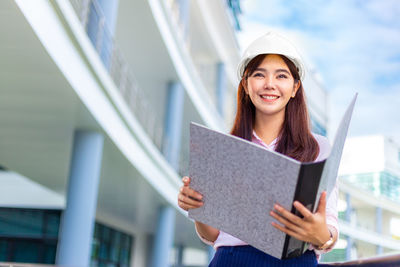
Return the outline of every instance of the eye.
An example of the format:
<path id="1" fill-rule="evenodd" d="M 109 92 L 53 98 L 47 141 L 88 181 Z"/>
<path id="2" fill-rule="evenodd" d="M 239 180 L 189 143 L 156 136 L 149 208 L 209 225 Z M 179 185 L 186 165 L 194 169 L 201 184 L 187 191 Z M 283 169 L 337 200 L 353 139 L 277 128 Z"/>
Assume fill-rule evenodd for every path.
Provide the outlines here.
<path id="1" fill-rule="evenodd" d="M 288 75 L 284 74 L 279 74 L 277 77 L 281 79 L 287 79 L 288 77 Z"/>
<path id="2" fill-rule="evenodd" d="M 251 76 L 256 77 L 264 77 L 264 75 L 262 73 L 258 72 L 255 73 Z"/>

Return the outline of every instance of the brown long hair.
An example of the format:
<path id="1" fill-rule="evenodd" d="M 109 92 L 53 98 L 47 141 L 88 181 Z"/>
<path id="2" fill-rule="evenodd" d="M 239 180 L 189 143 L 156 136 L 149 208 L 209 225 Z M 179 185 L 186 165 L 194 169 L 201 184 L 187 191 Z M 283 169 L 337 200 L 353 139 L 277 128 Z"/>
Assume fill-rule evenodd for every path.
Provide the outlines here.
<path id="1" fill-rule="evenodd" d="M 311 133 L 310 126 L 309 117 L 306 104 L 304 90 L 299 75 L 298 71 L 294 63 L 284 56 L 280 55 L 288 67 L 295 81 L 301 83 L 299 88 L 296 93 L 295 97 L 290 99 L 285 109 L 285 119 L 279 134 L 275 151 L 286 155 L 302 162 L 309 162 L 313 161 L 317 158 L 319 151 L 319 146 L 316 140 Z M 245 89 L 247 86 L 247 80 L 263 61 L 267 54 L 261 54 L 252 59 L 246 67 L 243 77 L 239 83 L 237 97 L 237 110 L 234 124 L 231 130 L 231 134 L 244 139 L 251 141 L 255 118 L 255 107 Z"/>

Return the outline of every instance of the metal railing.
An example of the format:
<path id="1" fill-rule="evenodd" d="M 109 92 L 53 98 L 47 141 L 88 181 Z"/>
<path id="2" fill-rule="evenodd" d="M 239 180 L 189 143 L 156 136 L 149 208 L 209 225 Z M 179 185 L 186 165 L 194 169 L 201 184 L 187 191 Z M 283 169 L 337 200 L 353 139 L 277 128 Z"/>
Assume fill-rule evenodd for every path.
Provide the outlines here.
<path id="1" fill-rule="evenodd" d="M 103 13 L 97 0 L 70 0 L 81 23 L 103 63 L 113 80 L 131 111 L 139 121 L 146 132 L 161 152 L 163 137 L 163 124 L 161 119 L 157 117 L 155 113 L 151 112 L 152 109 L 150 103 L 144 94 L 143 90 L 139 87 L 128 63 L 125 59 L 114 39 L 108 27 Z"/>
<path id="2" fill-rule="evenodd" d="M 356 267 L 354 266 L 373 267 L 400 267 L 400 254 L 395 254 L 393 255 L 387 255 L 367 258 L 350 261 L 342 262 L 326 263 L 318 264 L 319 267 L 339 266 Z M 4 262 L 0 262 L 0 267 L 52 267 L 57 265 L 37 264 L 32 264 Z"/>
<path id="3" fill-rule="evenodd" d="M 399 267 L 400 265 L 400 254 L 395 254 L 393 255 L 389 255 L 373 257 L 362 259 L 355 260 L 351 261 L 342 262 L 330 263 L 319 264 L 319 266 L 323 267 L 334 266 L 345 266 L 350 267 L 354 266 L 375 267 Z"/>
<path id="4" fill-rule="evenodd" d="M 193 40 L 192 36 L 194 34 L 190 29 L 190 19 L 189 21 L 190 14 L 181 15 L 184 13 L 190 12 L 190 8 L 181 5 L 187 0 L 166 0 L 164 4 L 166 8 L 167 13 L 170 18 L 177 37 L 181 44 L 185 44 L 181 48 L 185 51 L 186 57 L 183 58 L 184 62 L 187 66 L 187 70 L 198 87 L 204 88 L 198 91 L 205 103 L 216 108 L 217 103 L 215 98 L 216 82 L 216 74 L 215 63 L 204 63 L 197 60 L 191 48 Z"/>
<path id="5" fill-rule="evenodd" d="M 57 265 L 44 264 L 26 263 L 8 262 L 0 262 L 0 267 L 52 267 Z"/>

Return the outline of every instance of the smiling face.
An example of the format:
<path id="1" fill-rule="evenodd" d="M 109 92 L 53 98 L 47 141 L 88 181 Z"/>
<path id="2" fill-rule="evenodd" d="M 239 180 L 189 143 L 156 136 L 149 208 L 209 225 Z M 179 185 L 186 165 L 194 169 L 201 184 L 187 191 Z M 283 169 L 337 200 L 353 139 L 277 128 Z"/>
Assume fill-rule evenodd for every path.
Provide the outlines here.
<path id="1" fill-rule="evenodd" d="M 266 55 L 261 63 L 247 79 L 247 88 L 245 89 L 256 109 L 255 118 L 277 116 L 283 120 L 285 113 L 285 108 L 291 97 L 294 97 L 301 83 L 297 81 L 296 82 L 288 67 L 282 57 L 274 54 Z"/>

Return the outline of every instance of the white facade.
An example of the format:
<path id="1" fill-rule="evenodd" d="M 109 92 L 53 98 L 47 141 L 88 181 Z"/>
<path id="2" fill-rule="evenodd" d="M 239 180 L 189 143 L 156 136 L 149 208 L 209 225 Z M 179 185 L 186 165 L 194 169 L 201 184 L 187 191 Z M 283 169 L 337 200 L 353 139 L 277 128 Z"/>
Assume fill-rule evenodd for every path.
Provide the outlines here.
<path id="1" fill-rule="evenodd" d="M 239 48 L 236 40 L 231 10 L 224 1 L 190 1 L 189 6 L 183 1 L 140 0 L 98 1 L 35 0 L 31 1 L 1 1 L 1 22 L 0 105 L 2 110 L 0 118 L 0 165 L 11 171 L 2 171 L 1 180 L 8 190 L 0 197 L 1 208 L 65 209 L 73 148 L 74 132 L 83 129 L 101 134 L 104 138 L 95 217 L 97 222 L 130 235 L 133 239 L 130 264 L 134 266 L 157 266 L 156 259 L 162 258 L 163 251 L 154 252 L 154 240 L 165 235 L 162 229 L 173 223 L 173 244 L 164 248 L 167 254 L 181 250 L 172 261 L 175 265 L 190 255 L 202 252 L 198 264 L 207 265 L 207 248 L 196 236 L 192 223 L 177 206 L 176 199 L 182 175 L 187 174 L 189 121 L 194 121 L 222 131 L 229 129 L 233 116 L 236 91 L 234 69 L 239 59 Z M 177 115 L 181 121 L 174 133 L 181 141 L 170 148 L 179 164 L 172 164 L 164 149 L 175 137 L 168 139 L 165 125 L 168 109 L 170 87 L 181 89 L 180 110 Z M 173 219 L 162 219 L 160 209 L 173 210 Z M 22 191 L 25 199 L 18 198 Z M 12 179 L 14 174 L 21 178 Z"/>
<path id="2" fill-rule="evenodd" d="M 341 239 L 337 248 L 325 258 L 328 260 L 353 260 L 358 258 L 367 257 L 388 253 L 394 253 L 400 251 L 400 222 L 400 146 L 391 139 L 380 135 L 374 136 L 364 136 L 347 138 L 339 172 L 340 192 L 339 207 Z"/>

